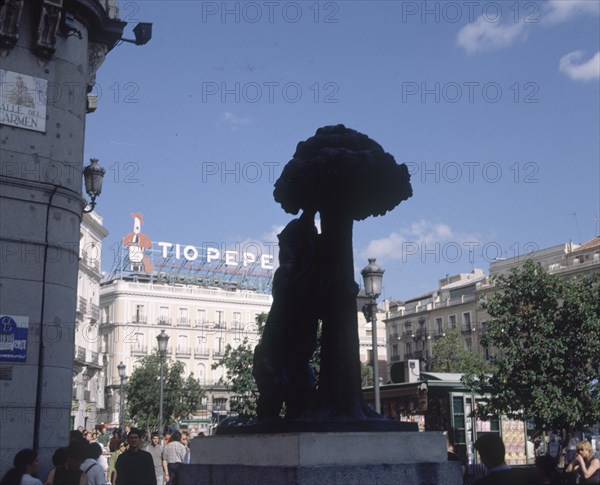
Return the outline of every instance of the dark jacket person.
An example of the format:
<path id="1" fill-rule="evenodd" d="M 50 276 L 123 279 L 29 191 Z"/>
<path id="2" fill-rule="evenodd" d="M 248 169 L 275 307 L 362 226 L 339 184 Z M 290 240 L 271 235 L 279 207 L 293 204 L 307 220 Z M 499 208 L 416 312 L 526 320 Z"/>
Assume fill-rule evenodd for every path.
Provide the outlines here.
<path id="1" fill-rule="evenodd" d="M 142 436 L 142 431 L 136 428 L 132 428 L 128 434 L 127 441 L 129 446 L 128 450 L 119 455 L 115 466 L 116 474 L 116 485 L 157 485 L 154 464 L 151 454 L 140 449 Z"/>
<path id="2" fill-rule="evenodd" d="M 487 476 L 476 481 L 474 485 L 523 485 L 535 483 L 531 472 L 511 468 L 505 461 L 505 446 L 500 436 L 496 434 L 483 434 L 477 440 L 474 445 L 475 449 L 479 452 L 480 460 L 487 468 Z"/>

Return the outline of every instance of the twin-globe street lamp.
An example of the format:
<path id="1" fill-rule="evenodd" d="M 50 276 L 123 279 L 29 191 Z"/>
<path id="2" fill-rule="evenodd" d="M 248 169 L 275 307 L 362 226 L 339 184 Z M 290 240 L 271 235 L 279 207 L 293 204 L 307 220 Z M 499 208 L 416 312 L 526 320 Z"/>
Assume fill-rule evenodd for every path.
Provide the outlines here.
<path id="1" fill-rule="evenodd" d="M 163 373 L 163 367 L 164 357 L 166 353 L 168 344 L 169 336 L 162 329 L 160 334 L 156 336 L 158 344 L 158 348 L 160 360 L 160 389 L 159 412 L 159 434 L 162 439 L 163 436 L 163 388 L 164 384 Z"/>
<path id="2" fill-rule="evenodd" d="M 126 372 L 126 368 L 125 363 L 121 362 L 117 367 L 120 380 L 120 395 L 119 418 L 119 428 L 123 431 L 124 421 L 124 387 L 125 381 L 127 377 Z"/>
<path id="3" fill-rule="evenodd" d="M 380 296 L 382 287 L 382 279 L 384 271 L 375 264 L 376 258 L 368 258 L 369 263 L 361 272 L 363 278 L 366 297 L 367 296 L 371 301 L 363 306 L 363 312 L 366 319 L 371 321 L 372 327 L 372 347 L 373 383 L 375 403 L 375 412 L 381 413 L 379 381 L 378 356 L 377 327 L 376 313 L 377 311 L 377 304 L 376 300 Z"/>

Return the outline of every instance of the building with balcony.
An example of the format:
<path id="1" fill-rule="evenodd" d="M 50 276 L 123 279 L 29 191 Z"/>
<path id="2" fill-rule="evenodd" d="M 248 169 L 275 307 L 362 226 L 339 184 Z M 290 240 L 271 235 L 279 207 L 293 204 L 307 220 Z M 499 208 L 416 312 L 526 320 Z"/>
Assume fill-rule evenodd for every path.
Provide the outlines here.
<path id="1" fill-rule="evenodd" d="M 479 269 L 439 280 L 437 289 L 405 301 L 390 302 L 386 321 L 388 368 L 391 371 L 393 365 L 402 366 L 410 359 L 419 359 L 421 370 L 431 371 L 429 364 L 434 341 L 444 336 L 448 328 L 460 328 L 466 349 L 481 354 L 486 360 L 490 357 L 488 349 L 481 345 L 480 340 L 487 328 L 488 314 L 481 306 L 480 301 L 497 290 L 490 277 L 505 274 L 514 268 L 520 268 L 528 259 L 537 262 L 548 272 L 566 278 L 600 272 L 600 236 L 580 245 L 570 242 L 511 258 L 495 261 L 490 264 L 488 277 Z"/>
<path id="2" fill-rule="evenodd" d="M 236 347 L 246 339 L 253 345 L 257 344 L 259 336 L 256 325 L 256 316 L 270 310 L 273 296 L 255 291 L 202 286 L 195 284 L 173 284 L 162 281 L 135 281 L 131 279 L 118 279 L 104 282 L 100 289 L 100 328 L 99 333 L 100 353 L 106 361 L 105 411 L 101 415 L 101 419 L 108 423 L 119 423 L 120 380 L 117 367 L 121 361 L 125 364 L 127 376 L 131 374 L 138 364 L 138 359 L 158 350 L 156 337 L 163 329 L 169 336 L 167 359 L 180 361 L 184 367 L 184 376 L 193 375 L 207 392 L 207 399 L 202 409 L 208 419 L 228 412 L 231 397 L 219 381 L 225 374 L 222 367 L 213 370 L 212 366 L 223 357 L 227 344 Z"/>
<path id="3" fill-rule="evenodd" d="M 447 329 L 461 328 L 466 348 L 473 351 L 480 351 L 478 332 L 481 327 L 477 291 L 480 284 L 487 279 L 482 269 L 475 269 L 469 273 L 463 273 L 439 280 L 437 289 L 405 301 L 393 301 L 389 303 L 389 311 L 385 320 L 387 343 L 388 376 L 392 374 L 392 365 L 401 366 L 410 359 L 420 360 L 420 369 L 429 370 L 433 344 L 438 339 L 443 337 Z"/>
<path id="4" fill-rule="evenodd" d="M 73 396 L 71 429 L 75 429 L 79 426 L 89 429 L 100 423 L 98 416 L 104 408 L 104 357 L 99 352 L 100 298 L 100 282 L 102 277 L 100 267 L 103 239 L 109 234 L 103 225 L 103 218 L 94 212 L 83 214 L 80 233 L 78 287 L 78 302 L 75 326 L 75 349 L 73 367 Z"/>

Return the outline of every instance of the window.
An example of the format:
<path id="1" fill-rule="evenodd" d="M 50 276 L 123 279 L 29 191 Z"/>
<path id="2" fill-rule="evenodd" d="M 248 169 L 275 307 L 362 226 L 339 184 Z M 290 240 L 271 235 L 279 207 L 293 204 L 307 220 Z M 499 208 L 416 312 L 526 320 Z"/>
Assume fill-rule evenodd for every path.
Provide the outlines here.
<path id="1" fill-rule="evenodd" d="M 207 319 L 206 314 L 206 310 L 202 309 L 198 309 L 197 312 L 196 322 L 198 325 L 202 325 L 206 323 Z"/>
<path id="2" fill-rule="evenodd" d="M 235 329 L 240 329 L 242 326 L 242 319 L 241 312 L 233 312 L 233 325 Z"/>
<path id="3" fill-rule="evenodd" d="M 188 323 L 188 309 L 186 308 L 179 308 L 178 321 L 179 324 L 184 324 L 184 325 Z"/>
<path id="4" fill-rule="evenodd" d="M 146 322 L 145 313 L 145 305 L 140 304 L 136 304 L 135 307 L 134 319 L 132 320 L 136 323 L 144 323 Z"/>
<path id="5" fill-rule="evenodd" d="M 452 328 L 456 328 L 456 315 L 451 315 L 447 318 L 449 318 L 449 327 Z"/>
<path id="6" fill-rule="evenodd" d="M 472 340 L 471 338 L 467 338 L 466 340 L 465 338 L 465 348 L 468 352 L 472 352 Z"/>
<path id="7" fill-rule="evenodd" d="M 443 334 L 443 320 L 440 316 L 439 318 L 436 318 L 436 326 L 437 334 L 439 335 Z"/>
<path id="8" fill-rule="evenodd" d="M 167 324 L 169 321 L 169 307 L 167 306 L 161 306 L 159 309 L 159 324 Z"/>
<path id="9" fill-rule="evenodd" d="M 405 346 L 405 358 L 410 358 L 410 354 L 412 353 L 412 347 L 411 343 L 406 343 Z"/>
<path id="10" fill-rule="evenodd" d="M 188 348 L 188 337 L 185 335 L 179 335 L 178 338 L 177 349 L 180 350 L 187 350 Z"/>
<path id="11" fill-rule="evenodd" d="M 394 362 L 399 360 L 398 347 L 397 343 L 392 345 L 391 354 L 391 360 Z"/>
<path id="12" fill-rule="evenodd" d="M 471 329 L 471 316 L 470 312 L 466 312 L 462 314 L 463 320 L 463 329 L 466 331 L 470 331 Z"/>
<path id="13" fill-rule="evenodd" d="M 215 312 L 216 316 L 216 322 L 215 322 L 218 327 L 224 327 L 225 325 L 224 315 L 224 311 L 220 311 L 218 310 Z"/>

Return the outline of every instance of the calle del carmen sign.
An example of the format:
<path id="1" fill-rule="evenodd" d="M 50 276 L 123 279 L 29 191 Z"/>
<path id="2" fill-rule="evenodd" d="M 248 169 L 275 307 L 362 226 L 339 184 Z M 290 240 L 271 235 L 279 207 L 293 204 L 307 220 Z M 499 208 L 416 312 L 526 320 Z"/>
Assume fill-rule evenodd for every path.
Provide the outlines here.
<path id="1" fill-rule="evenodd" d="M 156 242 L 159 249 L 153 248 L 153 243 L 146 235 L 141 232 L 141 227 L 143 223 L 143 215 L 139 213 L 132 213 L 131 216 L 134 220 L 133 231 L 122 239 L 127 252 L 131 271 L 136 272 L 144 272 L 148 274 L 154 274 L 154 263 L 164 269 L 167 261 L 171 259 L 178 260 L 185 260 L 190 263 L 199 262 L 204 263 L 220 262 L 219 266 L 224 265 L 231 271 L 220 271 L 237 273 L 240 269 L 253 270 L 260 269 L 270 273 L 273 269 L 273 254 L 258 255 L 252 252 L 246 251 L 241 252 L 224 250 L 207 245 L 204 250 L 199 250 L 196 246 L 176 244 L 168 242 Z M 157 263 L 158 258 L 162 258 L 163 263 Z"/>

